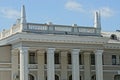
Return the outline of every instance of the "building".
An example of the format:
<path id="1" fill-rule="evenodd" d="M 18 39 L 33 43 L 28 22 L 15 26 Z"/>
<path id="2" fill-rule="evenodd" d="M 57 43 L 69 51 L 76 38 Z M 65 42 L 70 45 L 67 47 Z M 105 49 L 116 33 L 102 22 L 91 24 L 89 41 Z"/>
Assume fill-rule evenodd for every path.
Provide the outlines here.
<path id="1" fill-rule="evenodd" d="M 45 24 L 32 23 L 28 23 L 26 20 L 26 15 L 24 6 L 22 6 L 21 13 L 21 18 L 17 20 L 16 24 L 15 24 L 8 30 L 3 30 L 0 34 L 0 80 L 120 80 L 120 32 L 101 32 L 101 27 L 100 16 L 99 12 L 95 12 L 95 18 L 94 25 L 93 27 L 89 27 L 79 26 L 75 24 L 71 26 L 65 25 L 57 25 L 50 22 Z"/>

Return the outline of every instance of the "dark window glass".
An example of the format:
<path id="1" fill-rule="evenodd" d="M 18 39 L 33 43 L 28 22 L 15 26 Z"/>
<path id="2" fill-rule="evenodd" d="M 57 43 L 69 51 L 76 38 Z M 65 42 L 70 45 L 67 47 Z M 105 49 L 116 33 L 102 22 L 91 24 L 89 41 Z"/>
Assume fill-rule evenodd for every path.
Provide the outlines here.
<path id="1" fill-rule="evenodd" d="M 95 65 L 95 55 L 93 54 L 91 54 L 91 65 Z"/>
<path id="2" fill-rule="evenodd" d="M 35 80 L 33 75 L 29 74 L 29 76 L 28 80 Z"/>
<path id="3" fill-rule="evenodd" d="M 82 65 L 81 53 L 79 56 L 79 64 Z"/>
<path id="4" fill-rule="evenodd" d="M 120 75 L 115 75 L 114 78 L 114 80 L 120 80 Z"/>
<path id="5" fill-rule="evenodd" d="M 36 60 L 36 54 L 34 52 L 30 52 L 29 55 L 29 63 L 31 64 L 35 64 L 36 62 L 35 58 Z"/>
<path id="6" fill-rule="evenodd" d="M 55 75 L 55 80 L 59 80 L 59 76 Z"/>
<path id="7" fill-rule="evenodd" d="M 71 54 L 68 54 L 68 64 L 71 64 Z"/>
<path id="8" fill-rule="evenodd" d="M 46 65 L 47 63 L 47 54 L 46 52 L 44 57 L 45 59 L 44 60 Z"/>
<path id="9" fill-rule="evenodd" d="M 91 78 L 91 80 L 96 80 L 96 75 L 93 75 Z"/>
<path id="10" fill-rule="evenodd" d="M 59 64 L 60 62 L 59 57 L 59 53 L 55 53 L 55 58 L 54 56 L 55 64 Z"/>
<path id="11" fill-rule="evenodd" d="M 116 55 L 112 55 L 112 65 L 116 65 Z"/>

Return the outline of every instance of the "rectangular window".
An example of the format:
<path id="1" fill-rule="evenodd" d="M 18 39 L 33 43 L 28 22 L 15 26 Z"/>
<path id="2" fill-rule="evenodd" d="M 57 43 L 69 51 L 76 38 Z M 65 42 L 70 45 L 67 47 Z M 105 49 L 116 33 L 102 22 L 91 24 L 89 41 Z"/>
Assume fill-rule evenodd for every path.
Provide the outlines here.
<path id="1" fill-rule="evenodd" d="M 71 54 L 68 54 L 68 64 L 69 64 L 73 63 L 71 61 Z"/>
<path id="2" fill-rule="evenodd" d="M 29 55 L 29 63 L 31 64 L 35 64 L 36 62 L 36 56 L 34 52 L 30 52 Z"/>
<path id="3" fill-rule="evenodd" d="M 95 54 L 91 54 L 91 65 L 95 65 Z"/>
<path id="4" fill-rule="evenodd" d="M 79 56 L 79 64 L 82 65 L 82 61 L 81 54 Z"/>
<path id="5" fill-rule="evenodd" d="M 112 55 L 112 65 L 116 65 L 116 55 Z"/>
<path id="6" fill-rule="evenodd" d="M 59 55 L 59 53 L 55 53 L 55 57 L 54 58 L 55 64 L 60 64 Z"/>
<path id="7" fill-rule="evenodd" d="M 119 56 L 119 66 L 120 64 L 120 54 Z"/>

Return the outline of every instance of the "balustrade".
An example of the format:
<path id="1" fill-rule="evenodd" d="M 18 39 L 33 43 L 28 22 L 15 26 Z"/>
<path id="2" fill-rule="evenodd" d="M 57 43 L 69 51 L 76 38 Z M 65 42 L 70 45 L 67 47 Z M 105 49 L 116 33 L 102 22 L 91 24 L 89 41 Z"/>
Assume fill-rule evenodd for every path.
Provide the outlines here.
<path id="1" fill-rule="evenodd" d="M 14 27 L 12 27 L 8 30 L 3 30 L 0 34 L 0 39 L 6 38 L 7 37 L 18 32 L 26 31 L 30 32 L 28 31 L 32 32 L 36 32 L 40 33 L 38 32 L 51 33 L 49 34 L 55 33 L 55 34 L 59 33 L 63 34 L 67 34 L 72 35 L 70 34 L 79 35 L 82 33 L 90 35 L 89 34 L 89 33 L 94 35 L 98 35 L 96 33 L 96 28 L 92 27 L 88 27 L 78 26 L 74 27 L 74 26 L 58 25 L 56 25 L 50 24 L 52 25 L 48 24 L 41 24 L 31 23 L 27 23 L 27 24 L 26 28 L 22 28 L 26 30 L 21 30 L 21 28 L 20 24 L 16 24 L 12 26 Z"/>

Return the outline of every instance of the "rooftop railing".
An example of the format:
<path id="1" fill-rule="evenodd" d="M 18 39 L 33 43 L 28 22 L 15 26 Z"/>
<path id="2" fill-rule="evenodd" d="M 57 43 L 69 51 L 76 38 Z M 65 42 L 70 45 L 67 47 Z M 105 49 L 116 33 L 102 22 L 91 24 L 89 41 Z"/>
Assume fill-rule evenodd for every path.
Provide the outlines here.
<path id="1" fill-rule="evenodd" d="M 36 33 L 51 34 L 57 34 L 72 35 L 92 35 L 97 36 L 100 34 L 96 33 L 96 31 L 97 29 L 93 27 L 86 27 L 74 25 L 74 26 L 59 25 L 49 24 L 43 24 L 31 23 L 27 23 L 27 26 L 25 28 L 21 28 L 20 24 L 13 25 L 9 30 L 3 30 L 0 34 L 0 39 L 3 39 L 19 32 L 27 32 Z M 24 30 L 21 30 L 22 29 Z"/>
<path id="2" fill-rule="evenodd" d="M 20 32 L 20 24 L 15 24 L 17 25 L 13 25 L 10 29 L 6 30 L 4 29 L 0 34 L 0 39 L 3 39 L 12 35 L 13 34 L 18 33 L 16 32 Z"/>
<path id="3" fill-rule="evenodd" d="M 24 30 L 30 32 L 44 33 L 48 33 L 51 34 L 49 33 L 53 34 L 51 33 L 57 34 L 61 34 L 76 35 L 84 35 L 82 34 L 87 35 L 98 35 L 96 32 L 96 28 L 92 27 L 88 27 L 78 26 L 72 26 L 60 25 L 56 25 L 50 24 L 52 25 L 44 24 L 40 24 L 28 23 L 27 26 L 28 27 Z"/>

